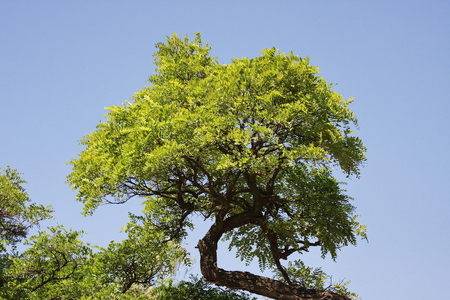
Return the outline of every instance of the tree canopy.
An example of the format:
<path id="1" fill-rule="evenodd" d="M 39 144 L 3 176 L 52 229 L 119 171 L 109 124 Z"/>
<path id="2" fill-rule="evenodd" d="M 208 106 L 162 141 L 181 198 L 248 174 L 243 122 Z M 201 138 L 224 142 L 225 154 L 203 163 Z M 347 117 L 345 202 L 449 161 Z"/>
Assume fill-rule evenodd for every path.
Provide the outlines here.
<path id="1" fill-rule="evenodd" d="M 8 280 L 5 270 L 11 265 L 10 255 L 16 253 L 16 246 L 26 238 L 29 231 L 33 226 L 39 225 L 40 222 L 51 217 L 52 209 L 32 202 L 25 190 L 23 186 L 25 182 L 20 175 L 18 171 L 7 166 L 3 171 L 0 167 L 0 288 L 4 286 Z"/>
<path id="2" fill-rule="evenodd" d="M 4 171 L 0 168 L 0 242 L 0 251 L 4 251 L 7 245 L 12 246 L 24 239 L 27 235 L 29 229 L 36 225 L 41 221 L 51 217 L 52 209 L 32 202 L 22 185 L 26 183 L 21 177 L 17 170 L 12 169 L 8 166 Z"/>
<path id="3" fill-rule="evenodd" d="M 72 161 L 73 171 L 68 177 L 68 182 L 78 192 L 77 199 L 85 204 L 84 213 L 91 214 L 100 204 L 125 202 L 136 197 L 145 199 L 153 230 L 164 232 L 169 240 L 181 240 L 192 225 L 190 216 L 200 214 L 212 221 L 212 227 L 198 243 L 202 275 L 209 282 L 235 289 L 240 289 L 277 299 L 346 299 L 331 292 L 308 288 L 295 270 L 301 261 L 287 266 L 284 262 L 296 253 L 303 253 L 313 247 L 320 248 L 323 256 L 329 255 L 335 260 L 339 248 L 356 243 L 358 234 L 365 239 L 365 229 L 356 220 L 351 199 L 333 174 L 339 169 L 347 176 L 359 176 L 360 166 L 365 160 L 365 148 L 360 139 L 352 134 L 357 125 L 357 119 L 349 108 L 352 99 L 345 100 L 318 73 L 318 68 L 310 65 L 308 59 L 280 52 L 274 48 L 264 49 L 259 57 L 234 59 L 227 65 L 210 56 L 210 46 L 203 44 L 198 33 L 193 41 L 173 36 L 158 44 L 155 59 L 156 71 L 149 79 L 150 85 L 134 95 L 131 102 L 109 108 L 106 121 L 100 123 L 96 130 L 82 140 L 85 149 Z M 246 263 L 257 258 L 261 269 L 275 270 L 279 275 L 279 281 L 244 272 L 223 270 L 217 266 L 217 246 L 221 239 L 227 239 Z"/>
<path id="4" fill-rule="evenodd" d="M 163 289 L 165 280 L 173 275 L 180 264 L 189 265 L 187 253 L 179 244 L 177 239 L 169 239 L 163 230 L 154 230 L 152 223 L 147 220 L 150 216 L 145 207 L 141 216 L 130 214 L 130 220 L 124 229 L 128 236 L 120 242 L 111 241 L 107 248 L 92 246 L 83 242 L 81 238 L 84 232 L 65 229 L 62 225 L 40 230 L 28 237 L 28 232 L 31 227 L 40 225 L 41 220 L 51 218 L 52 209 L 32 202 L 23 188 L 24 181 L 17 170 L 7 167 L 0 177 L 0 299 L 148 299 L 148 289 L 158 283 Z"/>

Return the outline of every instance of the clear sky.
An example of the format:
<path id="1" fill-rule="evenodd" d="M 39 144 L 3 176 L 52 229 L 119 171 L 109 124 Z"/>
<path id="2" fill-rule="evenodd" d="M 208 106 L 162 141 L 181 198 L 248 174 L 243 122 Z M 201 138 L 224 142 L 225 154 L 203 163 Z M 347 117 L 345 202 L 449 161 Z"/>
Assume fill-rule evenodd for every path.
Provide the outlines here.
<path id="1" fill-rule="evenodd" d="M 111 240 L 123 237 L 118 232 L 125 225 L 128 211 L 139 212 L 139 201 L 120 206 L 100 207 L 92 217 L 81 217 L 82 204 L 74 202 L 75 194 L 64 182 L 71 169 L 65 163 L 76 157 L 82 149 L 77 142 L 95 128 L 106 112 L 105 107 L 121 104 L 142 88 L 153 71 L 154 44 L 175 32 L 182 36 L 200 31 L 204 40 L 212 46 L 212 55 L 227 64 L 233 57 L 256 57 L 262 49 L 274 46 L 284 52 L 292 51 L 302 57 L 310 56 L 312 65 L 319 66 L 322 76 L 329 82 L 338 84 L 335 89 L 346 98 L 355 97 L 352 107 L 360 121 L 358 133 L 368 148 L 368 161 L 359 179 L 351 179 L 347 187 L 362 222 L 368 226 L 369 243 L 360 242 L 358 246 L 343 248 L 336 262 L 320 259 L 314 252 L 305 259 L 312 265 L 322 266 L 326 272 L 334 275 L 333 280 L 351 280 L 350 289 L 360 294 L 364 300 L 405 300 L 441 298 L 448 285 L 450 236 L 449 155 L 450 11 L 450 2 L 434 0 L 353 1 L 349 0 L 271 1 L 114 1 L 16 1 L 0 0 L 0 165 L 17 168 L 28 182 L 25 188 L 34 201 L 53 206 L 56 211 L 54 220 L 45 225 L 60 224 L 87 232 L 85 241 L 104 246 Z M 194 256 L 196 240 L 207 227 L 199 222 L 199 231 L 186 242 Z M 222 267 L 236 266 L 232 256 L 222 249 Z M 191 272 L 198 273 L 198 263 Z M 253 265 L 250 271 L 257 272 Z"/>

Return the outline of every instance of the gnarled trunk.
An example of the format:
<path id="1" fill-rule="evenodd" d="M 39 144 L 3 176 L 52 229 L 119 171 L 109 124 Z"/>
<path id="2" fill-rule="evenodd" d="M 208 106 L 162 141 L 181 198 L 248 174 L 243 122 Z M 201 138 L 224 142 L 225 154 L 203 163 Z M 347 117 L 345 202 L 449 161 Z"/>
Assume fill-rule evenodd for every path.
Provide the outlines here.
<path id="1" fill-rule="evenodd" d="M 350 298 L 328 291 L 321 291 L 313 289 L 308 289 L 304 287 L 296 285 L 288 285 L 276 280 L 269 278 L 252 274 L 253 273 L 238 271 L 227 271 L 217 267 L 217 253 L 218 243 L 221 237 L 226 231 L 231 230 L 222 222 L 216 221 L 204 237 L 199 241 L 198 246 L 200 257 L 201 271 L 206 281 L 221 286 L 225 286 L 232 289 L 240 289 L 274 299 L 301 300 L 307 299 L 334 300 L 349 300 Z"/>

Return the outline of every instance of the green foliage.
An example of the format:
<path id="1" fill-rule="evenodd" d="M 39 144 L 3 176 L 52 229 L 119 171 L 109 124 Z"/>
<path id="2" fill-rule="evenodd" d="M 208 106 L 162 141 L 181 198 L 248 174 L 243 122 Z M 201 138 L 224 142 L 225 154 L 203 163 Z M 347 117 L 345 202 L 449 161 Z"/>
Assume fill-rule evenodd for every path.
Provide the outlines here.
<path id="1" fill-rule="evenodd" d="M 143 288 L 148 288 L 156 283 L 156 281 L 164 280 L 173 275 L 179 265 L 189 265 L 190 263 L 186 251 L 174 240 L 169 239 L 162 231 L 158 230 L 148 219 L 148 215 L 140 216 L 130 215 L 131 220 L 124 230 L 128 233 L 128 237 L 119 243 L 112 241 L 106 249 L 101 248 L 101 252 L 96 254 L 97 266 L 100 272 L 106 274 L 108 283 L 115 283 L 118 287 L 119 291 L 123 293 L 127 291 L 134 285 L 138 285 Z"/>
<path id="2" fill-rule="evenodd" d="M 84 276 L 88 274 L 87 270 L 89 267 L 90 258 L 92 253 L 90 248 L 82 243 L 79 239 L 81 232 L 65 230 L 62 226 L 48 228 L 49 232 L 42 231 L 26 240 L 24 244 L 30 247 L 18 256 L 13 258 L 13 264 L 7 271 L 8 276 L 14 280 L 9 281 L 6 287 L 4 297 L 14 299 L 22 298 L 39 299 L 50 299 L 64 295 L 69 298 L 73 298 L 80 294 L 84 294 L 86 291 L 80 291 L 79 285 L 72 283 L 81 280 L 82 282 Z"/>
<path id="3" fill-rule="evenodd" d="M 304 286 L 305 288 L 321 290 L 325 290 L 325 282 L 328 277 L 320 268 L 316 268 L 308 267 L 300 260 L 290 261 L 287 268 L 285 269 L 288 274 L 290 279 L 296 284 Z M 282 275 L 279 271 L 275 273 L 275 277 L 284 282 L 285 280 Z"/>
<path id="4" fill-rule="evenodd" d="M 212 299 L 217 300 L 256 300 L 256 298 L 250 298 L 247 294 L 240 292 L 224 288 L 215 287 L 207 283 L 203 280 L 195 277 L 191 277 L 191 281 L 182 281 L 175 285 L 170 280 L 166 283 L 153 288 L 150 294 L 150 298 L 153 300 L 184 300 L 189 299 L 208 300 Z"/>
<path id="5" fill-rule="evenodd" d="M 362 299 L 359 295 L 353 292 L 349 291 L 347 287 L 350 282 L 351 281 L 346 281 L 348 282 L 341 283 L 337 283 L 333 285 L 331 285 L 333 286 L 329 289 L 336 293 L 342 295 L 344 295 L 354 300 L 358 300 Z"/>
<path id="6" fill-rule="evenodd" d="M 332 283 L 332 278 L 324 272 L 321 268 L 317 268 L 307 267 L 303 262 L 298 260 L 288 262 L 288 267 L 284 270 L 289 274 L 289 278 L 293 281 L 294 284 L 300 285 L 304 287 L 309 289 L 324 290 L 329 290 L 336 293 L 340 295 L 344 295 L 350 298 L 355 300 L 360 299 L 359 295 L 353 292 L 349 291 L 347 287 L 350 282 Z M 275 270 L 275 277 L 281 281 L 287 283 L 280 271 Z M 327 286 L 327 282 L 331 282 L 331 284 Z"/>
<path id="7" fill-rule="evenodd" d="M 153 223 L 149 222 L 148 216 L 145 212 L 142 216 L 130 215 L 131 220 L 124 230 L 128 233 L 128 237 L 119 243 L 111 242 L 107 249 L 93 247 L 101 250 L 94 253 L 93 248 L 81 241 L 83 232 L 68 230 L 61 226 L 51 227 L 46 231 L 41 231 L 25 240 L 24 244 L 26 251 L 5 257 L 3 269 L 3 284 L 0 288 L 0 298 L 5 299 L 149 299 L 146 295 L 149 287 L 159 280 L 165 280 L 173 275 L 178 266 L 182 264 L 189 265 L 189 260 L 186 251 L 178 244 L 178 240 L 169 238 L 162 230 L 156 230 Z"/>
<path id="8" fill-rule="evenodd" d="M 50 207 L 46 207 L 31 202 L 31 201 L 22 185 L 26 183 L 17 171 L 8 166 L 3 171 L 0 167 L 0 288 L 4 286 L 10 279 L 6 274 L 6 270 L 12 265 L 11 256 L 15 254 L 16 245 L 26 237 L 30 228 L 39 224 L 40 221 L 50 218 L 52 210 Z"/>
<path id="9" fill-rule="evenodd" d="M 8 166 L 3 171 L 0 167 L 0 252 L 6 250 L 5 245 L 14 245 L 26 237 L 28 230 L 32 227 L 39 224 L 40 221 L 50 218 L 52 210 L 50 207 L 46 207 L 31 202 L 23 186 L 26 182 L 22 179 L 17 171 Z"/>
<path id="10" fill-rule="evenodd" d="M 320 247 L 323 258 L 328 254 L 335 260 L 338 250 L 344 246 L 356 244 L 357 237 L 366 238 L 365 228 L 356 221 L 351 199 L 332 174 L 338 169 L 348 176 L 359 176 L 360 166 L 365 160 L 365 148 L 359 138 L 351 135 L 357 126 L 357 119 L 349 107 L 353 99 L 344 100 L 318 73 L 318 68 L 309 65 L 309 60 L 290 53 L 286 55 L 273 48 L 263 50 L 260 57 L 235 59 L 225 66 L 209 56 L 210 46 L 203 45 L 199 33 L 193 41 L 175 36 L 167 38 L 167 44 L 159 43 L 155 56 L 156 72 L 149 80 L 152 85 L 133 95 L 132 102 L 109 108 L 106 121 L 99 124 L 96 130 L 81 141 L 85 148 L 76 160 L 72 160 L 73 171 L 68 177 L 68 182 L 77 192 L 77 200 L 85 204 L 84 213 L 91 214 L 100 205 L 106 203 L 122 203 L 134 197 L 143 197 L 155 228 L 176 239 L 184 238 L 187 227 L 192 227 L 188 217 L 195 212 L 216 221 L 215 225 L 232 224 L 220 233 L 237 251 L 239 257 L 247 262 L 257 258 L 261 268 L 277 269 L 288 283 L 295 281 L 279 262 L 294 253 L 303 253 L 311 247 Z"/>

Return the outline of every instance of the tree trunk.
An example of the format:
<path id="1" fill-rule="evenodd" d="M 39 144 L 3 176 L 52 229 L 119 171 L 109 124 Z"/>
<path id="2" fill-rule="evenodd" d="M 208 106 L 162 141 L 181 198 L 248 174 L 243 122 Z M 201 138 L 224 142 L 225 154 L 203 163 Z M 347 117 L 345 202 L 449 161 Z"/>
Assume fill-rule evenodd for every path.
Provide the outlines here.
<path id="1" fill-rule="evenodd" d="M 225 228 L 224 223 L 216 221 L 204 237 L 198 242 L 198 247 L 200 254 L 200 259 L 201 271 L 206 281 L 221 286 L 225 286 L 232 289 L 240 289 L 274 299 L 299 300 L 313 299 L 328 300 L 350 300 L 350 298 L 328 291 L 321 291 L 313 289 L 308 289 L 298 285 L 288 285 L 276 280 L 269 278 L 252 274 L 253 273 L 238 271 L 227 271 L 217 267 L 217 249 L 218 243 L 221 237 L 230 228 Z"/>

